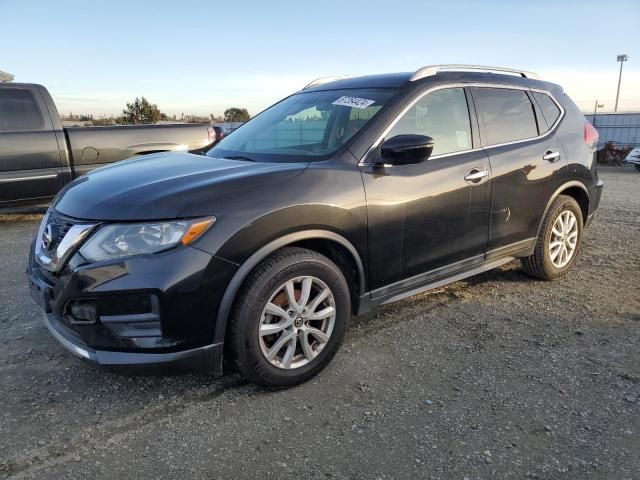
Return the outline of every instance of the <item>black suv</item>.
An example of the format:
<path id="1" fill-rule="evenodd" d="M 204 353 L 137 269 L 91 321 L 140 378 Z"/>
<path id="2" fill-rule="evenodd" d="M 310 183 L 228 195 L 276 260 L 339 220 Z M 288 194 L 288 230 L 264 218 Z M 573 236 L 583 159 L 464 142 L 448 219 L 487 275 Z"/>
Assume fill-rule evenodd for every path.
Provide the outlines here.
<path id="1" fill-rule="evenodd" d="M 489 67 L 449 65 L 424 67 L 416 72 L 317 81 L 272 106 L 217 143 L 206 155 L 163 153 L 130 160 L 91 172 L 68 185 L 53 202 L 33 243 L 28 270 L 32 296 L 46 313 L 46 323 L 54 336 L 72 353 L 104 365 L 180 363 L 219 374 L 224 353 L 250 381 L 272 387 L 290 386 L 310 378 L 329 363 L 343 339 L 350 315 L 479 273 L 520 258 L 525 272 L 548 281 L 563 276 L 575 264 L 583 232 L 598 207 L 602 186 L 593 156 L 597 133 L 558 85 L 537 80 L 532 73 Z"/>

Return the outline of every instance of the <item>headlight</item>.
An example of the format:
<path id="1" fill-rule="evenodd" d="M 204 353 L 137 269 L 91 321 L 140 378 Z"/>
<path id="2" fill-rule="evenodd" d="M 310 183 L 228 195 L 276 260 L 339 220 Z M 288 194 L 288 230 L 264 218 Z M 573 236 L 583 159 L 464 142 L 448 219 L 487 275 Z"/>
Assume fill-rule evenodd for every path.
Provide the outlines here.
<path id="1" fill-rule="evenodd" d="M 99 230 L 80 248 L 80 253 L 88 260 L 94 262 L 140 254 L 155 253 L 175 246 L 179 244 L 188 245 L 202 235 L 215 221 L 215 216 L 203 219 L 175 221 L 171 222 L 144 223 L 134 224 L 118 224 L 106 225 Z"/>

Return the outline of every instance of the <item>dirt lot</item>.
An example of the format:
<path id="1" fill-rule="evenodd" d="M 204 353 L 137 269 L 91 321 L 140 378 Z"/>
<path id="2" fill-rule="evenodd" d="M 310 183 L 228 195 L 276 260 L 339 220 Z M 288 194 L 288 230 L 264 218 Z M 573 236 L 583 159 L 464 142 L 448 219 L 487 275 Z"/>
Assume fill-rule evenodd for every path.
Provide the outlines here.
<path id="1" fill-rule="evenodd" d="M 629 168 L 602 168 L 605 190 L 599 214 L 587 235 L 577 267 L 565 280 L 549 283 L 532 280 L 520 272 L 516 263 L 465 281 L 382 308 L 351 323 L 346 343 L 330 367 L 314 380 L 290 391 L 266 392 L 230 375 L 218 380 L 196 375 L 131 377 L 111 373 L 84 363 L 64 351 L 49 334 L 27 292 L 24 271 L 26 251 L 37 226 L 37 217 L 0 217 L 0 477 L 57 478 L 367 478 L 511 478 L 640 479 L 640 174 Z"/>

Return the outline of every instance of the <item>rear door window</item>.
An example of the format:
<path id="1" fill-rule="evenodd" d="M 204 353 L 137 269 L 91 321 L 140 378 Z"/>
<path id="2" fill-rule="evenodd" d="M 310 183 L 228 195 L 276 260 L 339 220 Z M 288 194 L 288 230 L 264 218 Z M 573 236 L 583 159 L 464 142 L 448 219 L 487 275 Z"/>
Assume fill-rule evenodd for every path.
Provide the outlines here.
<path id="1" fill-rule="evenodd" d="M 401 134 L 416 134 L 429 136 L 434 139 L 434 147 L 432 155 L 451 153 L 472 149 L 472 140 L 469 113 L 465 94 L 463 88 L 448 88 L 434 91 L 428 94 L 416 102 L 397 122 L 386 136 L 386 140 Z"/>
<path id="2" fill-rule="evenodd" d="M 553 99 L 547 94 L 540 92 L 532 92 L 534 98 L 538 105 L 547 124 L 546 128 L 542 128 L 542 124 L 540 125 L 541 133 L 548 130 L 555 124 L 561 113 L 560 109 Z"/>
<path id="3" fill-rule="evenodd" d="M 44 121 L 36 100 L 31 91 L 19 88 L 0 88 L 0 131 L 27 131 L 42 130 L 44 127 Z"/>
<path id="4" fill-rule="evenodd" d="M 475 87 L 473 91 L 479 118 L 484 127 L 487 145 L 494 145 L 536 137 L 538 132 L 534 108 L 525 90 L 498 88 Z"/>

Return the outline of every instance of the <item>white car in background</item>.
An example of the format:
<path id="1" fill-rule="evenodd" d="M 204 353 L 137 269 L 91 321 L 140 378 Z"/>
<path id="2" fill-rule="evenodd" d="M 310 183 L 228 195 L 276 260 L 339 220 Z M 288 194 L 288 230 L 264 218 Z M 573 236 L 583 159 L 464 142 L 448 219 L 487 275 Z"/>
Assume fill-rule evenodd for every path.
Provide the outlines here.
<path id="1" fill-rule="evenodd" d="M 630 151 L 626 158 L 625 157 L 624 163 L 629 163 L 634 164 L 636 170 L 640 171 L 640 147 L 637 147 Z"/>

